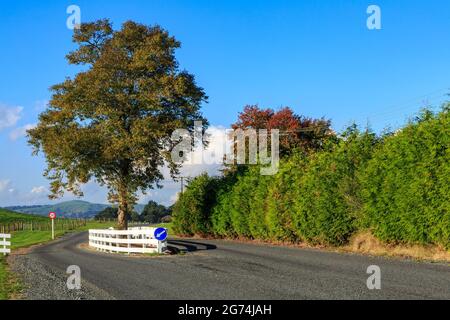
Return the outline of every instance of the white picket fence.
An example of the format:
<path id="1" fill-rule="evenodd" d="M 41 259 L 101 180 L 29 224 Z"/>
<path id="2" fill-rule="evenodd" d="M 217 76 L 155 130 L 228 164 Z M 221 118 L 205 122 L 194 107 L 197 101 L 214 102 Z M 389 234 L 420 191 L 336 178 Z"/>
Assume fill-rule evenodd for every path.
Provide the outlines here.
<path id="1" fill-rule="evenodd" d="M 149 253 L 162 253 L 167 247 L 167 241 L 160 241 L 154 238 L 154 233 L 157 228 L 143 227 L 138 227 L 136 228 L 131 228 L 127 230 L 89 230 L 89 245 L 97 250 L 105 252 L 118 253 L 138 253 L 142 254 Z"/>
<path id="2" fill-rule="evenodd" d="M 11 252 L 10 248 L 7 248 L 7 246 L 11 246 L 11 242 L 9 241 L 11 238 L 11 234 L 0 234 L 0 254 L 3 253 L 3 255 L 9 254 Z"/>

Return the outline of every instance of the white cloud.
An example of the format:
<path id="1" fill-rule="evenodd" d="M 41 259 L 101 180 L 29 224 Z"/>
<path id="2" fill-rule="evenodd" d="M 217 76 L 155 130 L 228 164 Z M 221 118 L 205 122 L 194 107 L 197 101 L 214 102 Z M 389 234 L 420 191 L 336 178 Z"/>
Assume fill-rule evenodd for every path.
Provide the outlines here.
<path id="1" fill-rule="evenodd" d="M 223 157 L 229 152 L 230 140 L 224 127 L 211 126 L 206 131 L 209 144 L 205 149 L 203 146 L 197 146 L 183 166 L 181 170 L 181 176 L 194 177 L 206 172 L 210 175 L 218 175 L 223 165 Z"/>
<path id="2" fill-rule="evenodd" d="M 39 194 L 48 193 L 48 191 L 44 186 L 41 186 L 37 187 L 33 187 L 31 191 L 32 194 Z"/>
<path id="3" fill-rule="evenodd" d="M 18 193 L 14 187 L 13 189 L 13 185 L 11 181 L 12 180 L 4 179 L 0 181 L 0 206 L 12 205 L 12 199 L 13 201 L 16 197 Z"/>
<path id="4" fill-rule="evenodd" d="M 0 180 L 0 193 L 5 192 L 3 191 L 9 190 L 11 185 L 11 181 L 9 180 Z"/>
<path id="5" fill-rule="evenodd" d="M 23 107 L 17 106 L 19 107 L 8 107 L 4 105 L 0 105 L 0 130 L 11 127 L 15 126 L 18 121 L 21 117 L 21 112 L 22 114 Z"/>
<path id="6" fill-rule="evenodd" d="M 221 161 L 225 152 L 224 145 L 224 129 L 221 127 L 216 127 L 212 126 L 208 131 L 210 135 L 209 140 L 209 146 L 203 150 L 203 161 L 199 164 L 195 161 L 190 164 L 183 165 L 180 176 L 193 178 L 205 172 L 211 175 L 219 175 L 222 167 Z M 14 185 L 8 180 L 0 180 L 0 206 L 11 205 L 20 205 L 43 204 L 51 203 L 47 196 L 49 193 L 48 187 L 41 185 L 27 187 L 22 191 Z M 150 199 L 167 206 L 172 204 L 177 200 L 181 187 L 180 181 L 175 182 L 171 178 L 167 167 L 162 167 L 162 171 L 165 179 L 161 182 L 163 189 L 158 189 L 148 190 L 147 195 L 138 194 L 139 199 L 139 203 L 146 204 Z M 83 200 L 98 203 L 108 203 L 107 198 L 107 189 L 98 185 L 95 181 L 92 181 L 82 187 L 84 194 Z M 17 128 L 17 134 L 10 133 L 10 139 L 17 139 L 32 125 L 28 125 L 21 128 Z M 56 202 L 78 199 L 69 192 L 67 192 L 64 197 L 55 201 Z M 198 155 L 201 150 L 197 149 L 194 153 Z"/>
<path id="7" fill-rule="evenodd" d="M 185 162 L 180 170 L 180 176 L 188 178 L 193 178 L 206 172 L 211 176 L 216 176 L 221 174 L 220 170 L 223 168 L 223 158 L 226 153 L 229 146 L 227 140 L 229 141 L 226 131 L 223 127 L 210 126 L 207 131 L 209 144 L 207 148 L 198 147 L 188 156 L 189 160 Z M 164 189 L 156 189 L 150 190 L 144 195 L 138 195 L 139 203 L 146 204 L 149 200 L 153 200 L 161 204 L 168 206 L 173 204 L 178 199 L 181 188 L 181 182 L 172 180 L 169 170 L 166 165 L 161 169 L 164 179 L 161 183 Z M 183 183 L 187 184 L 186 179 Z"/>
<path id="8" fill-rule="evenodd" d="M 177 193 L 171 196 L 170 198 L 170 202 L 175 203 L 178 199 L 180 195 L 180 192 L 177 192 Z"/>
<path id="9" fill-rule="evenodd" d="M 14 141 L 20 138 L 25 136 L 28 130 L 35 128 L 37 126 L 34 124 L 27 124 L 27 125 L 20 127 L 16 128 L 10 132 L 9 136 L 12 141 Z"/>

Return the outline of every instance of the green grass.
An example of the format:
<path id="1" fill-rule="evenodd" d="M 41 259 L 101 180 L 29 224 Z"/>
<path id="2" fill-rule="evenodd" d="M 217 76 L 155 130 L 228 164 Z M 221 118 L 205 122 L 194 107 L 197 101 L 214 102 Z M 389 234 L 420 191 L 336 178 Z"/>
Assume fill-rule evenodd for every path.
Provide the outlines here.
<path id="1" fill-rule="evenodd" d="M 26 248 L 35 245 L 51 241 L 51 231 L 17 231 L 12 234 L 11 243 L 11 249 L 16 250 L 20 248 Z M 5 300 L 11 298 L 12 295 L 20 291 L 20 285 L 8 270 L 6 260 L 3 256 L 0 256 L 0 300 Z M 66 231 L 59 230 L 55 231 L 55 237 L 59 237 L 65 234 L 75 232 L 85 231 L 98 228 L 104 229 L 105 228 L 114 227 L 114 223 L 106 223 L 95 221 L 88 221 L 86 226 L 80 227 L 73 230 L 64 230 Z M 12 216 L 11 212 L 7 212 L 8 216 Z M 45 221 L 49 219 L 44 217 Z M 0 215 L 4 212 L 0 211 Z M 20 213 L 16 215 L 22 216 Z"/>
<path id="2" fill-rule="evenodd" d="M 14 250 L 21 248 L 24 248 L 43 243 L 51 241 L 51 231 L 19 231 L 13 233 L 11 241 L 11 249 Z M 64 235 L 68 233 L 86 231 L 90 229 L 103 228 L 108 228 L 114 226 L 114 223 L 105 223 L 93 221 L 88 221 L 86 226 L 80 227 L 73 230 L 55 230 L 55 237 L 57 238 Z"/>
<path id="3" fill-rule="evenodd" d="M 6 258 L 2 255 L 0 255 L 0 300 L 4 300 L 10 298 L 14 293 L 19 291 L 19 287 L 18 282 L 14 280 L 11 273 L 9 272 L 7 267 Z M 48 221 L 48 218 L 40 216 L 35 215 L 23 214 L 14 212 L 4 209 L 0 208 L 0 224 L 8 224 L 22 222 L 44 222 Z M 30 235 L 26 235 L 24 231 L 24 235 L 18 235 L 17 239 L 17 244 L 12 244 L 11 248 L 14 249 L 19 247 L 23 244 L 32 243 L 36 241 L 40 241 L 45 236 L 41 235 L 32 236 Z"/>
<path id="4" fill-rule="evenodd" d="M 47 222 L 49 218 L 45 217 L 36 215 L 25 214 L 13 212 L 5 209 L 0 208 L 0 224 L 5 224 L 21 222 Z"/>
<path id="5" fill-rule="evenodd" d="M 152 225 L 152 227 L 159 227 L 166 228 L 168 231 L 168 235 L 171 236 L 175 235 L 173 231 L 172 223 L 162 223 L 160 224 Z"/>
<path id="6" fill-rule="evenodd" d="M 9 278 L 9 274 L 7 273 L 5 259 L 2 257 L 0 257 L 0 300 L 4 300 L 8 298 L 10 291 L 8 283 Z"/>
<path id="7" fill-rule="evenodd" d="M 11 249 L 16 250 L 22 248 L 26 248 L 35 245 L 51 241 L 51 231 L 17 231 L 12 234 L 11 243 Z M 9 298 L 20 290 L 20 284 L 15 280 L 7 269 L 6 259 L 2 256 L 0 258 L 0 300 L 4 300 Z M 0 223 L 28 222 L 33 221 L 48 221 L 48 217 L 33 216 L 25 214 L 16 213 L 6 210 L 0 209 Z M 68 233 L 86 231 L 90 229 L 103 229 L 116 226 L 114 222 L 108 222 L 88 221 L 86 225 L 72 230 L 55 230 L 55 237 L 60 237 Z M 174 235 L 171 223 L 153 225 L 156 227 L 163 227 L 168 229 L 169 236 Z"/>

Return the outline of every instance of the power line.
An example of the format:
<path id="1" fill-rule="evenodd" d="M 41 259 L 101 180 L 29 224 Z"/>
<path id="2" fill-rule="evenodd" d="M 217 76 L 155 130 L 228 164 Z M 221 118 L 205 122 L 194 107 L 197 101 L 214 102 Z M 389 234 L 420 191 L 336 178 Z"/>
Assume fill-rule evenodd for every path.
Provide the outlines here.
<path id="1" fill-rule="evenodd" d="M 438 99 L 444 99 L 446 92 L 450 91 L 450 87 L 442 88 L 423 95 L 417 96 L 413 98 L 404 101 L 404 103 L 393 106 L 387 108 L 383 111 L 369 114 L 364 114 L 366 115 L 361 114 L 361 116 L 365 116 L 375 118 L 382 116 L 389 115 L 393 114 L 399 111 L 408 109 L 413 106 L 416 106 L 422 102 L 423 103 L 425 99 L 431 101 L 426 101 L 429 103 Z"/>

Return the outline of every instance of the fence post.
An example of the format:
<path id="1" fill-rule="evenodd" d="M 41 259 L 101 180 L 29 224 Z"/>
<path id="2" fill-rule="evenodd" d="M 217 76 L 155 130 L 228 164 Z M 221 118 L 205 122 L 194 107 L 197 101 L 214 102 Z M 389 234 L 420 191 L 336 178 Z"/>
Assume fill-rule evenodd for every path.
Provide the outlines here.
<path id="1" fill-rule="evenodd" d="M 128 240 L 128 248 L 132 247 L 131 246 L 130 242 Z M 127 239 L 130 240 L 130 235 L 127 235 Z M 128 253 L 129 255 L 130 253 L 130 249 Z"/>

